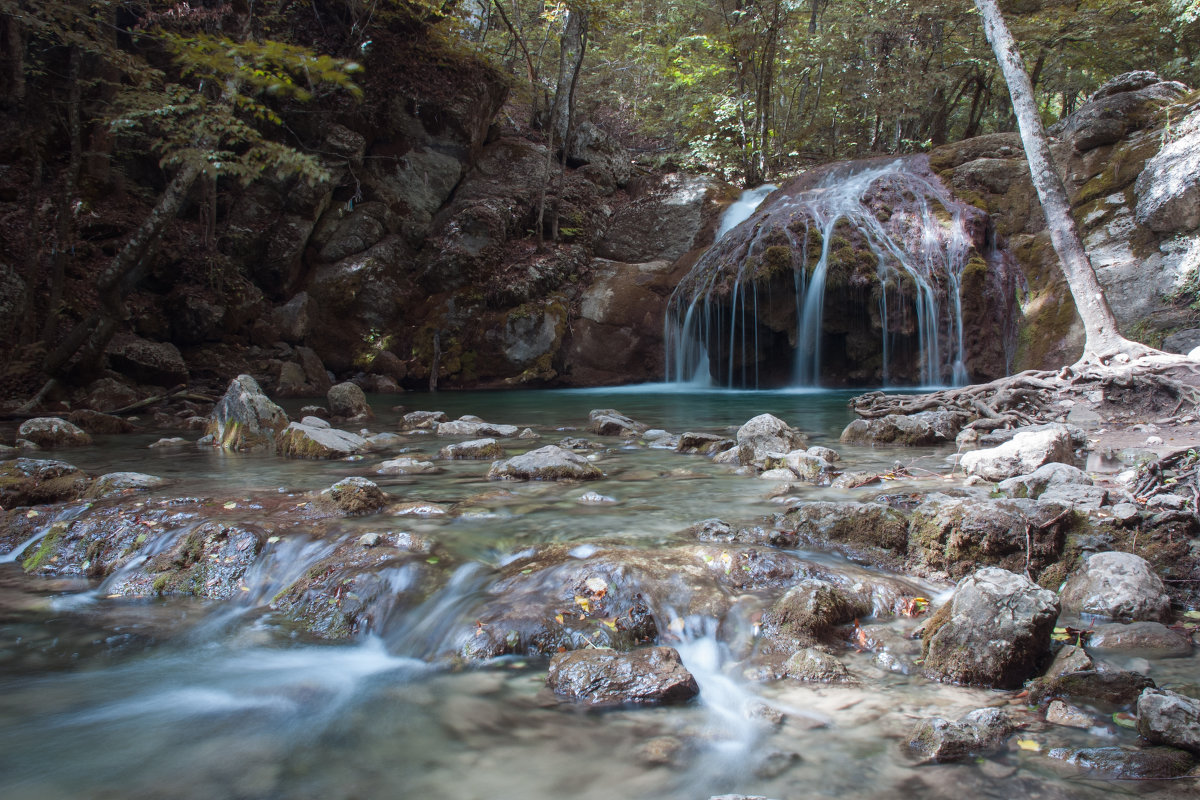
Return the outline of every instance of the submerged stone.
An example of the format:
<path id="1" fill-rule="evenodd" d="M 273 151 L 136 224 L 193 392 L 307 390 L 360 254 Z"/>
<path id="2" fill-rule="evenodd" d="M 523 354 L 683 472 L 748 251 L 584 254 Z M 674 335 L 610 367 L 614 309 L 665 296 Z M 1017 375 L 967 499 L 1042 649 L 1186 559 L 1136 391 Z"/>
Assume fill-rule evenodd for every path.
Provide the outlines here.
<path id="1" fill-rule="evenodd" d="M 684 667 L 677 651 L 668 647 L 653 647 L 625 653 L 602 649 L 580 650 L 557 654 L 551 661 L 546 684 L 557 694 L 588 705 L 646 704 L 684 702 L 696 696 L 700 691 L 695 679 Z"/>
<path id="2" fill-rule="evenodd" d="M 503 461 L 494 462 L 486 476 L 492 480 L 504 479 L 517 480 L 549 480 L 553 481 L 574 480 L 594 480 L 603 477 L 601 470 L 592 464 L 584 457 L 554 445 L 548 445 Z"/>

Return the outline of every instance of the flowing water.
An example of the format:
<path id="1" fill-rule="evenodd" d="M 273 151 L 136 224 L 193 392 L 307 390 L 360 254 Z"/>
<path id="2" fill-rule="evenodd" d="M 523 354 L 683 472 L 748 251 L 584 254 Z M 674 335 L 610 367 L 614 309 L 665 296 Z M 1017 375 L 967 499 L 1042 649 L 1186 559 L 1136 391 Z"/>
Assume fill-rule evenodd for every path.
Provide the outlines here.
<path id="1" fill-rule="evenodd" d="M 1008 695 L 929 684 L 917 675 L 881 668 L 870 651 L 841 654 L 865 684 L 850 689 L 750 682 L 735 665 L 735 640 L 748 632 L 763 597 L 737 596 L 723 619 L 685 611 L 683 594 L 649 599 L 664 640 L 676 646 L 701 687 L 700 699 L 684 706 L 587 710 L 556 700 L 544 687 L 546 659 L 509 656 L 469 669 L 443 655 L 460 645 L 496 588 L 498 569 L 549 543 L 564 542 L 576 560 L 613 545 L 655 552 L 690 540 L 682 529 L 709 516 L 744 524 L 761 523 L 781 507 L 767 497 L 771 484 L 714 464 L 708 458 L 590 436 L 607 447 L 595 457 L 607 477 L 588 484 L 509 483 L 499 487 L 484 480 L 485 462 L 448 462 L 445 474 L 387 479 L 373 474 L 381 455 L 345 462 L 301 462 L 191 448 L 169 452 L 145 449 L 154 436 L 130 435 L 59 455 L 92 472 L 135 469 L 178 480 L 158 497 L 217 497 L 213 513 L 251 521 L 348 475 L 373 476 L 392 497 L 456 508 L 456 513 L 420 517 L 368 517 L 307 523 L 266 546 L 227 601 L 114 597 L 125 577 L 120 571 L 100 584 L 76 577 L 27 577 L 11 554 L 0 566 L 0 791 L 6 800 L 65 798 L 476 798 L 702 798 L 733 791 L 779 798 L 992 797 L 1102 797 L 1112 789 L 1040 754 L 1016 750 L 961 765 L 914 767 L 902 743 L 915 718 L 1005 702 Z M 583 435 L 589 408 L 614 407 L 656 428 L 725 433 L 758 413 L 770 412 L 811 433 L 815 444 L 836 445 L 836 434 L 849 419 L 845 393 L 689 391 L 655 386 L 618 391 L 471 393 L 421 396 L 416 406 L 536 428 L 540 442 L 504 441 L 510 452 Z M 319 643 L 269 609 L 273 598 L 343 541 L 379 530 L 403 531 L 436 543 L 447 572 L 439 588 L 413 603 L 400 602 L 418 581 L 419 569 L 406 563 L 378 572 L 386 587 L 372 625 L 343 643 Z M 897 458 L 938 472 L 947 452 L 874 450 L 839 446 L 848 469 L 883 471 Z M 795 558 L 860 576 L 870 572 L 830 554 L 798 551 Z M 432 455 L 444 441 L 412 434 L 404 444 L 410 453 Z M 395 430 L 399 415 L 381 398 L 373 431 Z M 808 486 L 797 491 L 809 498 L 874 496 Z M 182 523 L 151 544 L 160 552 L 190 530 Z M 586 490 L 609 496 L 616 504 L 593 506 L 577 502 Z M 60 522 L 90 512 L 82 503 L 58 509 Z M 900 638 L 917 620 L 880 620 Z M 1195 658 L 1162 670 L 1195 671 Z M 897 483 L 889 493 L 931 487 Z"/>
<path id="2" fill-rule="evenodd" d="M 980 212 L 955 200 L 921 162 L 898 160 L 854 164 L 832 171 L 806 189 L 790 184 L 763 201 L 774 185 L 746 191 L 722 219 L 717 243 L 696 264 L 672 294 L 666 326 L 666 379 L 675 382 L 756 388 L 767 383 L 762 371 L 770 360 L 766 328 L 780 327 L 781 292 L 792 294 L 792 329 L 786 332 L 793 360 L 788 383 L 794 386 L 820 386 L 828 378 L 821 359 L 826 343 L 827 284 L 834 266 L 849 274 L 836 275 L 840 287 L 857 282 L 860 296 L 855 314 L 878 317 L 870 326 L 878 340 L 879 376 L 885 386 L 894 382 L 898 330 L 916 329 L 905 346 L 918 352 L 908 382 L 926 386 L 946 384 L 962 385 L 968 380 L 961 281 L 973 243 L 971 231 Z M 863 354 L 850 355 L 850 369 L 862 369 Z M 779 270 L 792 274 L 789 282 L 780 284 Z"/>

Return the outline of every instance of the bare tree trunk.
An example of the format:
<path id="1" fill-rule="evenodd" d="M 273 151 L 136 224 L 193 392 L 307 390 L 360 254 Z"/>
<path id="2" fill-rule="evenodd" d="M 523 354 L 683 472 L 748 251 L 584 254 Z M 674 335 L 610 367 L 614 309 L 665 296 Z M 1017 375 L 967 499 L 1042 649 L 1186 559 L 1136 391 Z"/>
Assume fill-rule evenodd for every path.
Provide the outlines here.
<path id="1" fill-rule="evenodd" d="M 973 0 L 982 17 L 984 29 L 1008 85 L 1032 179 L 1045 215 L 1053 246 L 1060 259 L 1063 271 L 1085 330 L 1085 358 L 1138 347 L 1122 337 L 1111 309 L 1084 248 L 1070 211 L 1069 199 L 1050 152 L 1048 141 L 1038 115 L 1032 87 L 1019 52 L 995 0 Z"/>
<path id="2" fill-rule="evenodd" d="M 66 266 L 75 235 L 75 204 L 82 164 L 82 125 L 81 118 L 82 90 L 80 80 L 80 65 L 82 54 L 79 47 L 73 46 L 69 49 L 68 72 L 69 93 L 67 107 L 67 121 L 70 155 L 59 198 L 54 250 L 50 280 L 50 296 L 41 337 L 47 348 L 51 346 L 57 332 L 59 314 L 63 296 Z"/>

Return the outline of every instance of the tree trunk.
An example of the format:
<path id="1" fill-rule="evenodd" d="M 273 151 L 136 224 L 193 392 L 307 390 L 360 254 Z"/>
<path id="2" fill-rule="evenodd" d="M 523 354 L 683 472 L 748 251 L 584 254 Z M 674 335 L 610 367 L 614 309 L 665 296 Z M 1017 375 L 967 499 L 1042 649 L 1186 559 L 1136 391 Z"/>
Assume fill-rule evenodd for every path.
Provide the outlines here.
<path id="1" fill-rule="evenodd" d="M 1084 248 L 1071 214 L 1068 196 L 1050 153 L 1048 141 L 1038 115 L 1032 87 L 1019 52 L 995 0 L 973 0 L 981 15 L 985 31 L 1009 88 L 1032 179 L 1045 215 L 1053 246 L 1060 259 L 1063 271 L 1085 330 L 1085 357 L 1129 349 L 1132 344 L 1120 335 L 1116 321 Z"/>

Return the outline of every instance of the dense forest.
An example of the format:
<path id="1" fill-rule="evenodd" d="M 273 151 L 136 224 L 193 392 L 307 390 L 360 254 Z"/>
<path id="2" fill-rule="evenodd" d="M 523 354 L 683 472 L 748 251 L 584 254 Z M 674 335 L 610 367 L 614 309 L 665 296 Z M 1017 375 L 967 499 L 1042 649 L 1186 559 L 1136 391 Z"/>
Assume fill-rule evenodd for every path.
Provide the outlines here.
<path id="1" fill-rule="evenodd" d="M 356 252 L 317 241 L 330 220 L 383 201 L 389 218 L 365 222 L 398 238 L 387 279 L 407 274 L 376 306 L 402 309 L 404 332 L 393 313 L 321 304 L 329 320 L 357 319 L 352 335 L 302 338 L 334 373 L 348 373 L 389 346 L 406 365 L 390 370 L 395 382 L 433 386 L 446 367 L 466 386 L 488 358 L 455 333 L 449 310 L 435 319 L 413 298 L 455 293 L 451 305 L 519 309 L 589 275 L 598 219 L 612 211 L 598 199 L 637 175 L 694 174 L 749 187 L 837 160 L 919 152 L 980 135 L 1015 130 L 1015 114 L 973 5 L 969 2 L 881 0 L 648 0 L 544 2 L 525 0 L 341 0 L 177 3 L 154 0 L 0 0 L 4 57 L 0 83 L 4 310 L 5 382 L 9 395 L 43 398 L 62 381 L 80 387 L 94 378 L 122 331 L 186 348 L 223 339 L 268 345 L 280 336 L 252 325 L 302 290 L 321 299 L 314 270 L 328 252 Z M 1194 0 L 1051 2 L 1020 0 L 1003 9 L 1024 55 L 1044 124 L 1066 117 L 1112 76 L 1140 68 L 1189 86 L 1199 83 L 1200 8 Z M 497 249 L 450 265 L 436 235 L 456 212 L 461 178 L 499 136 L 540 148 L 506 159 L 523 184 L 514 218 L 488 223 L 504 229 Z M 408 188 L 393 196 L 372 177 L 388 159 L 407 171 Z M 550 380 L 564 371 L 559 356 L 523 367 L 522 379 Z M 504 265 L 538 258 L 525 287 Z M 206 302 L 215 319 L 185 328 Z M 150 381 L 162 385 L 187 373 L 180 366 Z M 169 294 L 175 303 L 138 315 Z M 551 264 L 541 257 L 547 239 L 554 244 Z M 188 362 L 228 358 L 188 353 Z M 579 175 L 600 188 L 579 189 Z M 267 243 L 287 232 L 295 242 Z M 533 250 L 513 250 L 523 237 Z"/>

